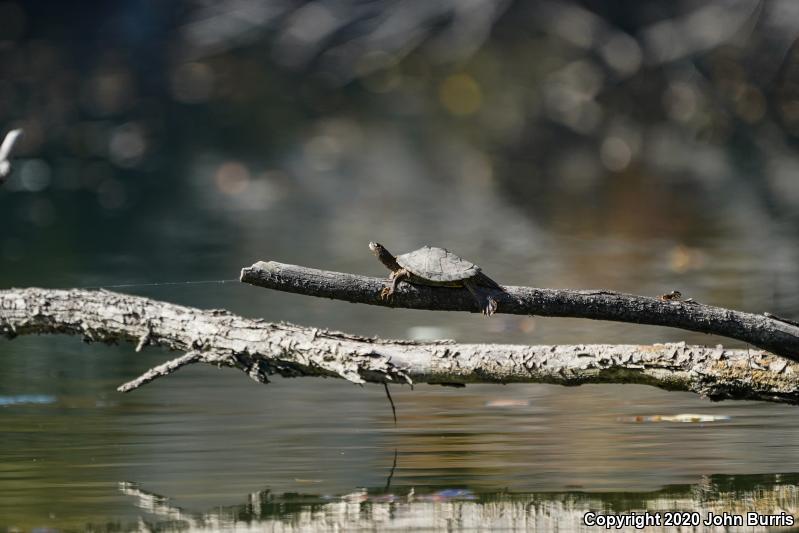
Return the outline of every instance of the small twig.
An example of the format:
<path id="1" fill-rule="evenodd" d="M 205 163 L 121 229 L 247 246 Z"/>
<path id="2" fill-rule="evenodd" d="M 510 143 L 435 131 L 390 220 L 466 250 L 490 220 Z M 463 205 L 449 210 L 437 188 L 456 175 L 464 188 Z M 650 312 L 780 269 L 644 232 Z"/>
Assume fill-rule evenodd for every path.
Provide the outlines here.
<path id="1" fill-rule="evenodd" d="M 397 424 L 397 419 L 395 405 L 391 396 L 389 388 L 387 382 L 383 382 L 384 388 L 392 409 L 394 422 L 395 427 Z"/>

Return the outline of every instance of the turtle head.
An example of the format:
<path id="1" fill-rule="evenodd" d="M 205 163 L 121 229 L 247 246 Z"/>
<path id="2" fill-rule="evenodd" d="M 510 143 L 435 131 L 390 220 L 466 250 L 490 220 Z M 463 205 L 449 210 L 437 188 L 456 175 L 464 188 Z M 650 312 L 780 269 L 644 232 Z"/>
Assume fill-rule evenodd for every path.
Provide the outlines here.
<path id="1" fill-rule="evenodd" d="M 375 242 L 370 242 L 369 247 L 372 252 L 387 268 L 393 272 L 399 270 L 400 266 L 397 264 L 396 259 L 389 251 L 380 244 Z"/>
<path id="2" fill-rule="evenodd" d="M 369 244 L 370 251 L 371 250 L 376 256 L 380 256 L 381 251 L 385 251 L 385 248 L 380 244 L 373 241 L 372 240 Z"/>

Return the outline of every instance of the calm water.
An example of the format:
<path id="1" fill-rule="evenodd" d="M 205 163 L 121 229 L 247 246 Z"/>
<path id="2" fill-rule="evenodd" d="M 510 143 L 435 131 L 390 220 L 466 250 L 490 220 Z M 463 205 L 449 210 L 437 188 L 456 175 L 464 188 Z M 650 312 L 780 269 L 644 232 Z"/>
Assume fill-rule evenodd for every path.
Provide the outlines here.
<path id="1" fill-rule="evenodd" d="M 7 527 L 138 528 L 141 521 L 164 530 L 178 528 L 277 527 L 287 529 L 450 527 L 467 529 L 487 522 L 499 527 L 574 530 L 587 510 L 664 509 L 794 511 L 799 487 L 799 412 L 793 407 L 751 402 L 710 403 L 687 393 L 671 393 L 643 386 L 586 386 L 575 388 L 539 385 L 394 388 L 400 423 L 395 427 L 382 388 L 320 379 L 278 379 L 264 387 L 231 370 L 191 367 L 124 396 L 114 387 L 170 356 L 153 348 L 136 355 L 132 346 L 86 345 L 71 337 L 20 338 L 0 343 L 0 428 L 0 523 Z M 442 243 L 451 232 L 452 248 L 479 260 L 494 277 L 509 283 L 547 286 L 606 287 L 652 295 L 677 287 L 700 300 L 752 310 L 792 306 L 790 300 L 775 301 L 774 284 L 796 265 L 755 260 L 756 242 L 747 250 L 723 237 L 689 246 L 663 239 L 560 239 L 545 231 L 528 237 L 530 245 L 505 241 L 475 242 L 458 225 L 447 229 L 446 222 L 461 215 L 455 205 L 435 212 L 429 229 L 401 232 L 367 208 L 351 217 L 375 217 L 373 227 L 349 229 L 354 236 L 345 239 L 312 210 L 290 216 L 280 208 L 259 213 L 254 228 L 247 213 L 196 227 L 125 252 L 90 235 L 128 228 L 130 241 L 143 243 L 153 226 L 169 228 L 174 214 L 148 220 L 133 229 L 120 219 L 90 230 L 89 246 L 71 255 L 74 265 L 42 277 L 21 267 L 8 272 L 6 285 L 82 286 L 143 281 L 228 279 L 256 259 L 272 259 L 378 275 L 382 271 L 364 244 L 376 237 L 401 250 L 411 241 Z M 547 343 L 568 342 L 653 342 L 679 339 L 715 344 L 719 339 L 660 328 L 582 321 L 387 310 L 277 293 L 234 284 L 130 288 L 130 292 L 195 306 L 225 308 L 246 315 L 393 337 L 436 335 L 467 341 Z M 698 413 L 730 418 L 710 423 L 633 423 L 628 416 Z M 35 243 L 24 242 L 17 265 L 36 257 Z M 694 263 L 685 271 L 675 265 L 686 253 Z"/>

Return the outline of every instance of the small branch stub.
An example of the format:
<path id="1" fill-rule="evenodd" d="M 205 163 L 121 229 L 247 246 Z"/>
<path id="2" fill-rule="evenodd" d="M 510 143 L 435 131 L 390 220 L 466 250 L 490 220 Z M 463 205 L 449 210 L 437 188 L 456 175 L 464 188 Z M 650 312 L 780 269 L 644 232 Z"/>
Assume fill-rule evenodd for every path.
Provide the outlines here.
<path id="1" fill-rule="evenodd" d="M 190 352 L 182 356 L 171 360 L 152 368 L 137 378 L 118 387 L 117 390 L 120 392 L 128 392 L 135 389 L 160 377 L 173 373 L 182 367 L 202 360 L 202 355 L 197 352 Z"/>

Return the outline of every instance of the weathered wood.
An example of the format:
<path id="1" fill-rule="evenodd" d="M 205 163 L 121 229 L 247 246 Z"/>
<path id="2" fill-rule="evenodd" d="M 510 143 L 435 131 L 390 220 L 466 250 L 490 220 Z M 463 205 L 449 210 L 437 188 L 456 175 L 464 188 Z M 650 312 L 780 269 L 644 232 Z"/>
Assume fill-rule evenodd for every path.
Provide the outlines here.
<path id="1" fill-rule="evenodd" d="M 756 399 L 799 404 L 799 365 L 765 352 L 672 344 L 640 345 L 574 345 L 546 346 L 462 344 L 449 341 L 429 342 L 394 341 L 368 338 L 314 328 L 245 318 L 220 310 L 202 310 L 115 292 L 79 290 L 52 290 L 31 288 L 0 291 L 0 333 L 11 339 L 17 335 L 62 333 L 82 336 L 86 341 L 131 342 L 139 349 L 147 345 L 166 347 L 186 354 L 157 367 L 118 389 L 126 392 L 188 364 L 200 362 L 237 368 L 259 382 L 266 382 L 268 375 L 341 377 L 355 383 L 492 383 L 529 382 L 575 385 L 586 383 L 641 383 L 668 389 L 691 391 L 715 399 Z"/>
<path id="2" fill-rule="evenodd" d="M 604 290 L 545 289 L 517 286 L 504 286 L 505 293 L 494 295 L 498 303 L 497 313 L 594 319 L 672 327 L 733 338 L 799 362 L 799 326 L 773 315 L 761 315 L 722 308 L 701 303 L 633 295 Z M 241 281 L 257 286 L 299 294 L 337 299 L 355 303 L 426 310 L 479 312 L 473 297 L 466 289 L 415 285 L 401 283 L 390 300 L 379 299 L 379 293 L 386 284 L 385 279 L 315 269 L 269 261 L 257 263 L 241 271 Z"/>

